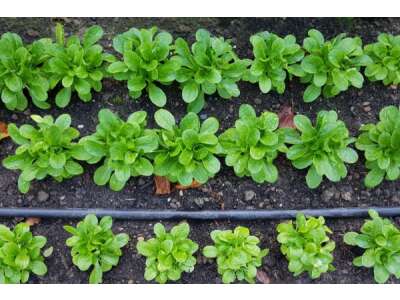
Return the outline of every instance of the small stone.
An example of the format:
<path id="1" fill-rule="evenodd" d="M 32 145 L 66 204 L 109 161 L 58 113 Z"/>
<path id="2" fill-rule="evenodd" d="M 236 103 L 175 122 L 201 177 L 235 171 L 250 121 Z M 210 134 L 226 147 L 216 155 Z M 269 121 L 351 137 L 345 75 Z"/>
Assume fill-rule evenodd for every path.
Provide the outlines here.
<path id="1" fill-rule="evenodd" d="M 134 280 L 130 279 L 128 280 L 128 284 L 133 284 L 134 282 Z"/>
<path id="2" fill-rule="evenodd" d="M 193 201 L 197 204 L 196 205 L 200 207 L 200 208 L 204 206 L 204 199 L 202 198 L 197 198 Z"/>
<path id="3" fill-rule="evenodd" d="M 138 181 L 138 185 L 140 186 L 145 184 L 145 180 L 141 178 L 139 178 Z"/>
<path id="4" fill-rule="evenodd" d="M 17 121 L 18 117 L 16 114 L 12 114 L 11 119 L 15 121 L 16 119 Z"/>
<path id="5" fill-rule="evenodd" d="M 244 196 L 244 200 L 247 201 L 251 201 L 256 195 L 256 193 L 252 190 L 247 190 L 246 192 L 245 190 Z"/>
<path id="6" fill-rule="evenodd" d="M 77 127 L 80 129 L 84 128 L 84 125 L 83 124 L 79 124 Z"/>
<path id="7" fill-rule="evenodd" d="M 352 200 L 352 196 L 351 192 L 345 191 L 347 192 L 342 192 L 341 195 L 342 199 L 348 201 Z"/>
<path id="8" fill-rule="evenodd" d="M 371 111 L 371 107 L 370 106 L 367 106 L 363 107 L 363 110 L 366 112 L 370 112 Z"/>
<path id="9" fill-rule="evenodd" d="M 183 191 L 181 189 L 179 192 L 179 196 L 182 197 L 183 195 Z"/>
<path id="10" fill-rule="evenodd" d="M 207 114 L 200 114 L 200 119 L 204 120 L 207 119 Z"/>
<path id="11" fill-rule="evenodd" d="M 256 103 L 254 104 L 258 104 L 258 105 L 262 103 L 262 100 L 259 98 L 255 98 L 254 102 Z"/>
<path id="12" fill-rule="evenodd" d="M 47 192 L 43 191 L 39 191 L 37 195 L 37 198 L 39 202 L 44 202 L 48 200 L 49 198 L 49 194 Z"/>
<path id="13" fill-rule="evenodd" d="M 323 192 L 321 196 L 323 200 L 324 201 L 326 202 L 331 200 L 335 195 L 336 193 L 336 189 L 332 187 L 333 188 L 328 189 Z"/>
<path id="14" fill-rule="evenodd" d="M 361 103 L 363 104 L 361 105 L 365 106 L 369 106 L 370 104 L 370 102 L 366 101 Z"/>
<path id="15" fill-rule="evenodd" d="M 35 30 L 31 29 L 28 29 L 27 31 L 27 35 L 31 37 L 37 37 L 39 36 L 39 32 Z"/>

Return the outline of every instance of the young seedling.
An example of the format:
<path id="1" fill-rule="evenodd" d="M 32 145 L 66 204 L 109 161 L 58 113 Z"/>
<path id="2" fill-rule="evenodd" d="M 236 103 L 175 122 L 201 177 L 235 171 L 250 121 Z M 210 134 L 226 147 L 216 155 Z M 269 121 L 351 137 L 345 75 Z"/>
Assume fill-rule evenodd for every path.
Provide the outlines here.
<path id="1" fill-rule="evenodd" d="M 38 127 L 26 124 L 18 128 L 15 124 L 9 124 L 8 129 L 9 135 L 14 142 L 19 145 L 14 155 L 9 156 L 3 160 L 3 166 L 9 169 L 22 171 L 18 179 L 18 188 L 21 193 L 27 193 L 33 180 L 41 180 L 49 176 L 53 177 L 56 181 L 60 182 L 64 180 L 83 173 L 83 167 L 75 160 L 81 160 L 86 157 L 83 148 L 73 141 L 79 137 L 79 131 L 71 127 L 71 117 L 67 114 L 62 114 L 54 121 L 53 117 L 49 115 L 43 117 L 36 115 L 30 116 Z"/>
<path id="2" fill-rule="evenodd" d="M 252 106 L 246 104 L 240 105 L 239 118 L 235 123 L 235 127 L 228 129 L 219 137 L 225 159 L 225 163 L 229 166 L 233 167 L 236 175 L 240 177 L 249 176 L 257 183 L 269 182 L 272 183 L 278 179 L 278 171 L 276 167 L 273 163 L 279 152 L 286 152 L 287 148 L 285 144 L 285 130 L 278 129 L 279 123 L 279 118 L 275 113 L 269 112 L 263 112 L 258 118 Z"/>
<path id="3" fill-rule="evenodd" d="M 356 140 L 349 136 L 349 132 L 344 122 L 338 119 L 336 111 L 320 111 L 317 116 L 315 128 L 307 116 L 297 114 L 294 118 L 295 127 L 300 131 L 300 135 L 296 132 L 286 139 L 288 143 L 293 144 L 286 153 L 287 158 L 292 161 L 292 165 L 298 169 L 308 169 L 306 180 L 308 187 L 315 188 L 319 186 L 325 175 L 330 181 L 337 182 L 347 176 L 347 169 L 345 163 L 354 163 L 359 159 L 356 151 L 348 146 Z"/>
<path id="4" fill-rule="evenodd" d="M 212 117 L 207 119 L 201 124 L 197 114 L 190 112 L 177 125 L 173 114 L 163 109 L 159 109 L 155 114 L 155 118 L 156 122 L 162 129 L 158 131 L 159 141 L 160 146 L 154 159 L 154 173 L 159 176 L 166 176 L 172 182 L 178 182 L 185 187 L 191 185 L 194 180 L 200 183 L 204 183 L 220 171 L 220 163 L 218 159 L 215 155 L 220 151 L 220 147 L 216 133 L 219 127 L 218 120 Z"/>
<path id="5" fill-rule="evenodd" d="M 12 231 L 7 227 L 3 225 L 0 225 L 0 284 L 19 283 L 24 283 L 28 282 L 31 273 L 40 276 L 47 274 L 47 268 L 44 262 L 44 258 L 41 252 L 47 241 L 47 239 L 43 236 L 34 236 L 30 231 L 29 225 L 25 223 L 18 223 Z"/>
<path id="6" fill-rule="evenodd" d="M 189 48 L 187 42 L 181 38 L 176 39 L 174 50 L 176 55 L 173 59 L 178 62 L 181 66 L 176 75 L 176 80 L 181 84 L 183 100 L 188 104 L 188 111 L 198 113 L 204 106 L 205 102 L 204 95 L 211 95 L 217 92 L 219 96 L 225 99 L 230 99 L 233 97 L 238 97 L 240 93 L 237 83 L 242 77 L 250 61 L 239 59 L 229 41 L 221 37 L 211 37 L 209 32 L 203 29 L 199 29 L 196 33 L 196 42 Z"/>
<path id="7" fill-rule="evenodd" d="M 349 232 L 344 235 L 344 242 L 349 245 L 353 246 L 357 246 L 365 250 L 362 256 L 357 257 L 353 260 L 353 264 L 358 267 L 373 268 L 375 281 L 379 283 L 385 283 L 392 273 L 397 279 L 400 279 L 400 230 L 388 219 L 382 219 L 375 210 L 370 210 L 369 213 L 371 220 L 366 221 L 361 228 L 361 233 Z"/>
<path id="8" fill-rule="evenodd" d="M 256 236 L 250 235 L 249 228 L 239 226 L 233 230 L 215 230 L 211 232 L 211 238 L 214 242 L 214 245 L 206 246 L 203 250 L 203 255 L 209 258 L 216 258 L 218 268 L 218 272 L 222 277 L 223 283 L 231 283 L 236 280 L 240 281 L 244 280 L 250 283 L 254 283 L 257 272 L 257 268 L 262 265 L 262 259 L 268 254 L 269 250 L 267 249 L 261 249 L 258 245 L 260 241 Z"/>
<path id="9" fill-rule="evenodd" d="M 251 82 L 252 83 L 258 83 L 260 89 L 263 93 L 267 93 L 271 90 L 274 90 L 280 94 L 282 94 L 285 90 L 285 81 L 288 75 L 291 77 L 291 75 L 288 71 L 290 66 L 301 61 L 304 56 L 304 52 L 299 44 L 296 43 L 296 38 L 292 35 L 288 35 L 282 38 L 277 35 L 266 31 L 257 34 L 250 37 L 250 41 L 253 47 L 253 51 L 254 59 L 249 70 L 245 74 L 243 79 Z"/>
<path id="10" fill-rule="evenodd" d="M 51 56 L 51 58 L 44 67 L 50 79 L 50 88 L 52 89 L 61 84 L 62 88 L 58 92 L 54 101 L 58 107 L 65 108 L 70 102 L 72 93 L 77 92 L 78 96 L 82 101 L 87 102 L 92 99 L 92 89 L 99 93 L 102 89 L 102 85 L 101 81 L 106 74 L 106 66 L 109 62 L 113 62 L 116 59 L 110 54 L 104 53 L 102 46 L 97 43 L 103 35 L 103 31 L 101 27 L 97 26 L 92 26 L 86 30 L 81 41 L 79 37 L 74 35 L 65 40 L 64 30 L 62 24 L 57 24 L 56 29 L 56 42 L 51 45 L 48 50 Z"/>
<path id="11" fill-rule="evenodd" d="M 281 246 L 281 252 L 286 257 L 289 262 L 288 268 L 296 277 L 306 271 L 312 279 L 320 278 L 321 274 L 335 269 L 332 264 L 333 260 L 332 252 L 335 247 L 335 242 L 330 240 L 327 234 L 333 232 L 325 225 L 325 221 L 323 217 L 316 218 L 312 217 L 305 217 L 302 213 L 297 214 L 295 223 L 291 221 L 284 223 L 280 223 L 277 227 L 278 236 L 277 239 Z"/>
<path id="12" fill-rule="evenodd" d="M 364 46 L 365 52 L 372 59 L 372 63 L 365 68 L 365 75 L 372 81 L 382 81 L 384 85 L 399 84 L 400 82 L 400 35 L 395 36 L 385 33 L 383 33 L 378 36 L 378 42 Z"/>
<path id="13" fill-rule="evenodd" d="M 152 238 L 146 241 L 142 240 L 137 243 L 137 251 L 142 255 L 146 257 L 146 267 L 144 277 L 147 281 L 155 280 L 159 283 L 165 283 L 168 281 L 176 281 L 180 279 L 183 272 L 191 273 L 194 269 L 196 262 L 194 254 L 198 249 L 198 244 L 189 239 L 190 228 L 187 223 L 182 223 L 172 228 L 170 232 L 167 232 L 162 224 L 157 223 L 154 227 L 155 238 Z"/>
<path id="14" fill-rule="evenodd" d="M 357 88 L 362 88 L 364 79 L 359 67 L 366 66 L 372 62 L 370 57 L 364 53 L 362 46 L 362 40 L 358 37 L 352 38 L 348 37 L 344 34 L 340 34 L 331 40 L 326 41 L 321 33 L 318 30 L 312 29 L 308 33 L 308 37 L 304 39 L 303 47 L 306 51 L 306 55 L 300 64 L 296 64 L 288 67 L 288 72 L 301 78 L 301 82 L 309 84 L 303 95 L 304 102 L 314 102 L 321 94 L 326 98 L 333 97 L 353 86 Z"/>
<path id="15" fill-rule="evenodd" d="M 73 264 L 78 267 L 80 271 L 86 271 L 93 266 L 89 279 L 89 283 L 93 284 L 102 283 L 103 277 L 103 273 L 110 271 L 112 267 L 118 265 L 119 259 L 122 254 L 121 248 L 125 246 L 129 240 L 129 235 L 122 233 L 115 235 L 112 231 L 112 218 L 108 216 L 104 217 L 99 221 L 95 215 L 89 214 L 82 221 L 78 223 L 76 228 L 68 225 L 64 226 L 65 230 L 73 236 L 66 240 L 66 245 L 71 248 L 71 253 Z"/>
<path id="16" fill-rule="evenodd" d="M 29 95 L 32 100 L 33 104 L 40 108 L 45 109 L 50 107 L 47 102 L 49 86 L 48 79 L 42 70 L 43 63 L 47 61 L 49 57 L 46 51 L 51 43 L 50 39 L 41 39 L 29 45 L 25 45 L 19 35 L 12 33 L 4 33 L 0 39 L 0 89 L 1 99 L 7 109 L 22 111 L 26 109 L 28 104 L 28 100 L 25 95 Z"/>
<path id="17" fill-rule="evenodd" d="M 88 155 L 85 160 L 90 164 L 94 164 L 103 160 L 102 165 L 96 169 L 94 176 L 94 182 L 101 186 L 109 183 L 110 188 L 114 191 L 120 191 L 131 177 L 140 176 L 149 176 L 153 174 L 153 166 L 147 156 L 158 148 L 158 137 L 154 130 L 146 129 L 147 119 L 147 113 L 143 111 L 139 111 L 131 114 L 125 123 L 120 118 L 108 109 L 101 109 L 98 115 L 99 123 L 94 134 L 81 139 L 80 143 L 83 147 Z"/>
<path id="18" fill-rule="evenodd" d="M 380 111 L 379 117 L 380 121 L 376 124 L 368 124 L 361 126 L 360 131 L 362 131 L 355 144 L 357 149 L 365 151 L 364 155 L 366 160 L 366 165 L 369 170 L 364 182 L 367 187 L 372 188 L 377 186 L 385 179 L 393 181 L 400 178 L 400 112 L 398 107 L 394 106 L 387 106 Z"/>
<path id="19" fill-rule="evenodd" d="M 167 98 L 165 92 L 157 85 L 169 85 L 176 79 L 176 72 L 180 66 L 178 62 L 170 59 L 171 44 L 173 40 L 172 36 L 166 31 L 159 32 L 155 26 L 149 29 L 140 29 L 133 28 L 126 32 L 115 37 L 113 41 L 113 46 L 116 51 L 122 55 L 122 60 L 112 63 L 108 68 L 108 72 L 112 74 L 116 80 L 127 81 L 129 94 L 133 99 L 137 99 L 142 95 L 144 90 L 148 94 L 151 102 L 158 107 L 163 107 L 166 103 Z"/>

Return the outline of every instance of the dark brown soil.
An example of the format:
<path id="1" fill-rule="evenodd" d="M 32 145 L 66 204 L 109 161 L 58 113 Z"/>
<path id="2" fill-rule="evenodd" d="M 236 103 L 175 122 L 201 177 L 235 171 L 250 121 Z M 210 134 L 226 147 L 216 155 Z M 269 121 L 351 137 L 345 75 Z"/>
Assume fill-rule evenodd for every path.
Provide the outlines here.
<path id="1" fill-rule="evenodd" d="M 152 178 L 131 179 L 123 191 L 117 193 L 93 183 L 92 177 L 95 167 L 87 165 L 85 174 L 59 184 L 50 179 L 33 183 L 30 192 L 23 196 L 17 189 L 17 172 L 10 171 L 0 166 L 0 207 L 26 207 L 67 208 L 74 207 L 168 209 L 250 209 L 308 208 L 366 206 L 400 206 L 400 182 L 385 182 L 377 188 L 369 190 L 364 187 L 363 180 L 366 173 L 363 159 L 348 168 L 349 174 L 346 179 L 339 183 L 324 182 L 318 189 L 310 190 L 305 183 L 305 172 L 293 169 L 283 156 L 276 161 L 280 172 L 280 178 L 276 184 L 256 184 L 249 179 L 236 177 L 230 168 L 223 167 L 221 172 L 200 189 L 173 193 L 167 197 L 155 197 Z M 145 27 L 155 25 L 170 32 L 176 37 L 180 36 L 193 40 L 195 31 L 202 26 L 214 33 L 232 39 L 240 56 L 251 57 L 251 48 L 248 41 L 251 34 L 266 30 L 280 34 L 294 34 L 300 42 L 306 35 L 309 28 L 317 28 L 328 38 L 342 32 L 361 36 L 365 43 L 374 41 L 380 32 L 400 33 L 400 20 L 388 18 L 363 19 L 295 18 L 124 18 L 13 19 L 0 18 L 0 33 L 11 31 L 18 33 L 28 41 L 40 36 L 50 36 L 56 21 L 64 22 L 66 33 L 81 32 L 88 26 L 99 23 L 105 30 L 104 45 L 110 49 L 112 36 L 133 27 Z M 302 102 L 303 85 L 295 80 L 289 83 L 284 96 L 273 93 L 262 95 L 257 86 L 241 82 L 241 96 L 230 101 L 212 97 L 207 98 L 209 104 L 200 114 L 201 119 L 213 115 L 221 121 L 221 131 L 231 126 L 237 117 L 240 104 L 251 103 L 259 113 L 264 110 L 279 111 L 282 105 L 293 104 L 295 111 L 314 118 L 319 110 L 335 109 L 355 136 L 361 124 L 376 121 L 379 110 L 386 105 L 400 105 L 399 90 L 366 81 L 362 90 L 352 89 L 331 100 L 320 100 L 308 105 Z M 110 80 L 104 83 L 103 91 L 94 95 L 94 102 L 86 104 L 76 99 L 64 110 L 54 108 L 46 112 L 32 106 L 23 113 L 13 113 L 0 106 L 0 120 L 8 123 L 14 122 L 20 125 L 30 121 L 29 114 L 51 114 L 55 116 L 65 112 L 72 114 L 74 128 L 79 126 L 82 135 L 90 134 L 95 129 L 98 111 L 106 106 L 124 117 L 137 110 L 146 110 L 150 117 L 150 127 L 155 108 L 145 96 L 137 102 L 129 99 L 124 84 Z M 65 220 L 45 221 L 35 227 L 33 231 L 47 236 L 51 245 L 55 248 L 53 256 L 48 259 L 49 274 L 40 279 L 32 278 L 31 282 L 62 283 L 85 283 L 88 275 L 80 272 L 72 265 L 65 243 L 66 234 L 62 228 Z M 372 282 L 372 271 L 352 267 L 351 262 L 357 251 L 342 244 L 342 234 L 349 229 L 358 230 L 361 220 L 337 220 L 328 222 L 334 232 L 333 237 L 336 241 L 335 260 L 336 271 L 322 276 L 318 283 L 361 283 Z M 106 283 L 143 282 L 144 260 L 136 254 L 135 245 L 138 236 L 150 237 L 153 223 L 133 222 L 117 222 L 114 228 L 129 233 L 132 239 L 118 267 L 104 277 Z M 275 232 L 276 222 L 251 222 L 243 223 L 260 236 L 264 246 L 271 249 L 270 255 L 265 258 L 264 269 L 272 283 L 311 282 L 306 276 L 295 278 L 288 272 L 286 260 L 280 254 Z M 184 275 L 182 283 L 214 283 L 219 281 L 214 264 L 206 263 L 200 257 L 200 264 L 192 274 Z M 208 235 L 211 230 L 218 228 L 231 228 L 240 224 L 227 222 L 215 223 L 200 222 L 192 224 L 192 236 L 202 247 L 210 242 Z M 185 106 L 176 85 L 165 88 L 169 100 L 166 108 L 179 118 L 185 114 Z M 0 153 L 1 160 L 15 151 L 15 145 L 8 139 L 1 142 Z M 254 198 L 246 200 L 245 194 L 253 194 Z M 8 224 L 16 220 L 4 220 Z"/>

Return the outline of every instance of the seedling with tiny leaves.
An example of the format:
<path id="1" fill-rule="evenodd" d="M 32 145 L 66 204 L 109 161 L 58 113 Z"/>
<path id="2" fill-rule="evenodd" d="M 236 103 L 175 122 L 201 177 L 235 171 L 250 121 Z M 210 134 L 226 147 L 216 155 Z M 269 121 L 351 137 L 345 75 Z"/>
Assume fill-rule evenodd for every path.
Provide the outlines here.
<path id="1" fill-rule="evenodd" d="M 246 104 L 240 105 L 239 115 L 240 119 L 235 122 L 235 127 L 228 129 L 219 137 L 225 159 L 225 163 L 229 166 L 233 167 L 236 175 L 240 177 L 249 176 L 257 183 L 269 182 L 272 183 L 278 179 L 278 171 L 276 167 L 273 163 L 279 152 L 286 152 L 287 148 L 285 144 L 285 130 L 278 129 L 279 123 L 279 118 L 275 113 L 269 112 L 263 112 L 258 118 L 252 106 Z"/>
<path id="2" fill-rule="evenodd" d="M 315 188 L 319 186 L 325 175 L 330 181 L 337 182 L 347 176 L 347 169 L 345 163 L 354 163 L 359 159 L 356 151 L 348 146 L 356 140 L 349 136 L 349 132 L 344 122 L 338 119 L 336 111 L 320 111 L 317 116 L 315 128 L 307 116 L 297 114 L 294 118 L 294 123 L 296 127 L 301 133 L 295 132 L 286 138 L 288 144 L 293 144 L 286 153 L 287 158 L 292 161 L 292 165 L 298 169 L 304 169 L 309 168 L 307 173 L 306 180 L 308 187 Z"/>
<path id="3" fill-rule="evenodd" d="M 25 95 L 29 95 L 32 100 L 33 104 L 40 108 L 45 109 L 50 107 L 47 102 L 49 86 L 48 79 L 42 70 L 43 64 L 47 61 L 49 57 L 46 51 L 51 42 L 49 39 L 42 39 L 35 42 L 33 44 L 25 45 L 19 35 L 12 33 L 4 33 L 0 39 L 0 89 L 1 99 L 7 109 L 23 111 L 27 108 L 28 100 Z"/>
<path id="4" fill-rule="evenodd" d="M 91 214 L 85 217 L 83 221 L 79 222 L 76 227 L 65 225 L 64 229 L 73 236 L 67 239 L 66 244 L 71 250 L 72 262 L 82 271 L 86 271 L 93 266 L 89 279 L 89 283 L 93 284 L 102 283 L 103 273 L 110 271 L 112 267 L 118 265 L 119 259 L 122 254 L 122 248 L 129 242 L 129 236 L 123 232 L 116 235 L 112 232 L 112 218 L 108 216 L 103 217 L 99 222 L 95 215 Z"/>
<path id="5" fill-rule="evenodd" d="M 262 259 L 268 254 L 269 250 L 267 249 L 261 249 L 258 245 L 260 241 L 256 236 L 250 235 L 249 228 L 239 226 L 233 230 L 215 230 L 211 232 L 211 237 L 214 242 L 214 245 L 206 246 L 203 250 L 203 255 L 209 258 L 216 258 L 218 268 L 218 272 L 222 277 L 223 283 L 231 283 L 236 280 L 240 281 L 244 280 L 250 283 L 254 283 L 257 272 L 257 268 L 262 265 Z"/>
<path id="6" fill-rule="evenodd" d="M 297 214 L 295 223 L 291 221 L 284 223 L 280 223 L 277 227 L 278 236 L 277 239 L 281 246 L 281 252 L 286 257 L 289 262 L 288 268 L 290 272 L 294 273 L 295 277 L 306 271 L 312 279 L 319 278 L 322 273 L 335 270 L 334 266 L 332 265 L 333 259 L 332 253 L 335 247 L 335 242 L 330 240 L 327 234 L 333 232 L 325 225 L 325 221 L 323 217 L 316 218 L 312 217 L 305 217 L 302 213 Z"/>
<path id="7" fill-rule="evenodd" d="M 96 169 L 94 176 L 94 182 L 98 185 L 104 185 L 108 183 L 112 190 L 117 191 L 122 189 L 131 177 L 140 176 L 149 176 L 153 174 L 153 166 L 147 156 L 158 148 L 158 137 L 154 130 L 146 129 L 147 119 L 147 113 L 143 111 L 134 112 L 128 118 L 126 122 L 122 120 L 116 115 L 108 109 L 101 109 L 98 115 L 99 123 L 94 134 L 81 139 L 80 143 L 84 148 L 87 155 L 86 161 L 91 164 L 94 164 L 104 160 L 101 166 Z"/>
<path id="8" fill-rule="evenodd" d="M 113 62 L 116 59 L 110 54 L 104 53 L 102 46 L 97 43 L 103 35 L 103 31 L 101 27 L 97 26 L 92 26 L 86 30 L 81 41 L 79 37 L 74 35 L 65 40 L 64 30 L 62 24 L 57 24 L 56 29 L 56 42 L 51 45 L 48 50 L 52 58 L 46 64 L 45 69 L 48 74 L 50 81 L 50 88 L 53 89 L 61 84 L 62 88 L 58 92 L 55 98 L 55 102 L 57 106 L 62 108 L 67 106 L 70 102 L 72 93 L 77 92 L 78 96 L 82 101 L 87 102 L 92 99 L 92 89 L 99 93 L 102 88 L 102 80 L 106 73 L 106 66 L 109 62 Z"/>
<path id="9" fill-rule="evenodd" d="M 147 281 L 155 280 L 159 283 L 165 283 L 168 281 L 176 281 L 180 279 L 183 272 L 191 273 L 194 269 L 196 262 L 195 252 L 198 250 L 198 244 L 189 239 L 190 228 L 187 223 L 182 223 L 172 228 L 170 232 L 167 232 L 162 224 L 157 223 L 154 227 L 155 238 L 152 238 L 146 241 L 142 240 L 138 242 L 137 249 L 140 254 L 146 257 L 146 267 L 144 277 Z"/>
<path id="10" fill-rule="evenodd" d="M 370 188 L 378 186 L 385 178 L 392 181 L 396 180 L 400 178 L 400 112 L 399 107 L 393 106 L 387 106 L 381 110 L 379 115 L 380 121 L 376 124 L 370 124 L 362 125 L 360 129 L 362 132 L 359 136 L 356 142 L 356 148 L 363 151 L 366 159 L 366 165 L 369 171 L 364 181 L 365 185 Z"/>
<path id="11" fill-rule="evenodd" d="M 167 98 L 165 92 L 157 85 L 169 85 L 176 79 L 176 72 L 180 66 L 178 62 L 170 59 L 171 44 L 173 40 L 172 36 L 166 31 L 159 32 L 155 26 L 149 29 L 140 29 L 133 28 L 126 32 L 115 37 L 113 41 L 113 46 L 116 51 L 122 55 L 122 60 L 112 63 L 107 70 L 118 80 L 127 81 L 129 94 L 133 99 L 137 99 L 142 95 L 144 90 L 148 94 L 151 102 L 158 107 L 163 107 L 166 103 Z"/>
<path id="12" fill-rule="evenodd" d="M 382 81 L 386 85 L 394 84 L 396 85 L 400 83 L 400 35 L 395 36 L 385 33 L 383 33 L 378 36 L 378 42 L 371 44 L 365 46 L 365 53 L 369 55 L 373 62 L 365 68 L 365 74 L 369 80 L 374 81 Z"/>
<path id="13" fill-rule="evenodd" d="M 198 113 L 204 106 L 205 103 L 204 94 L 211 95 L 217 92 L 219 96 L 225 99 L 230 99 L 233 97 L 238 97 L 240 93 L 237 83 L 242 77 L 250 61 L 239 59 L 229 41 L 221 37 L 211 37 L 209 32 L 203 29 L 199 29 L 196 33 L 196 42 L 189 48 L 187 42 L 181 38 L 176 39 L 174 50 L 176 55 L 173 59 L 179 62 L 181 66 L 176 75 L 176 80 L 181 84 L 183 100 L 188 104 L 188 111 Z"/>
<path id="14" fill-rule="evenodd" d="M 12 231 L 7 227 L 3 225 L 0 225 L 0 284 L 19 283 L 24 283 L 28 282 L 31 273 L 40 276 L 47 274 L 47 268 L 44 262 L 44 258 L 41 252 L 47 241 L 47 239 L 43 236 L 34 236 L 30 231 L 29 225 L 25 223 L 18 223 Z"/>
<path id="15" fill-rule="evenodd" d="M 344 242 L 349 245 L 356 246 L 366 250 L 363 254 L 353 260 L 353 264 L 358 267 L 373 268 L 375 281 L 379 283 L 385 283 L 392 273 L 397 279 L 400 279 L 400 230 L 388 219 L 382 219 L 375 210 L 370 210 L 369 213 L 371 220 L 366 221 L 361 228 L 361 233 L 353 232 L 349 232 L 344 235 Z"/>
<path id="16" fill-rule="evenodd" d="M 365 66 L 371 63 L 371 58 L 364 53 L 360 37 L 349 38 L 345 34 L 341 34 L 331 40 L 326 41 L 321 33 L 318 30 L 312 29 L 308 33 L 308 37 L 304 39 L 303 47 L 306 51 L 306 55 L 300 64 L 296 64 L 288 67 L 288 71 L 292 74 L 301 78 L 301 82 L 308 84 L 303 96 L 304 102 L 310 102 L 314 101 L 322 94 L 326 99 L 337 95 L 341 92 L 345 91 L 351 86 L 358 88 L 363 87 L 364 78 L 360 71 L 360 67 Z"/>
<path id="17" fill-rule="evenodd" d="M 268 93 L 271 89 L 281 94 L 285 91 L 285 81 L 287 77 L 292 75 L 288 71 L 290 66 L 301 61 L 304 56 L 304 52 L 299 44 L 296 43 L 296 38 L 292 35 L 288 35 L 283 38 L 269 32 L 262 32 L 255 35 L 251 36 L 250 41 L 253 47 L 253 51 L 254 59 L 249 70 L 245 74 L 243 79 L 251 82 L 252 83 L 258 83 L 260 90 L 264 93 Z"/>
<path id="18" fill-rule="evenodd" d="M 185 187 L 191 185 L 194 180 L 200 183 L 204 183 L 220 171 L 220 163 L 218 159 L 215 155 L 220 152 L 220 147 L 218 139 L 215 134 L 219 127 L 218 120 L 212 117 L 207 119 L 201 124 L 197 114 L 190 112 L 177 124 L 173 115 L 165 109 L 160 109 L 155 114 L 155 122 L 162 128 L 158 132 L 160 146 L 154 159 L 154 173 L 159 176 L 166 176 L 170 182 L 178 182 Z"/>
<path id="19" fill-rule="evenodd" d="M 21 193 L 27 193 L 30 187 L 31 181 L 35 180 L 41 180 L 48 176 L 52 177 L 59 182 L 72 177 L 83 173 L 83 167 L 75 160 L 81 160 L 86 158 L 85 151 L 79 144 L 74 142 L 80 135 L 79 131 L 71 127 L 71 117 L 67 114 L 62 114 L 54 121 L 53 117 L 49 115 L 43 117 L 36 115 L 32 115 L 31 117 L 37 125 L 37 128 L 31 125 L 25 124 L 18 128 L 15 124 L 9 124 L 8 129 L 9 135 L 15 143 L 19 145 L 14 154 L 3 160 L 4 167 L 13 170 L 17 169 L 22 171 L 18 179 L 18 188 Z"/>

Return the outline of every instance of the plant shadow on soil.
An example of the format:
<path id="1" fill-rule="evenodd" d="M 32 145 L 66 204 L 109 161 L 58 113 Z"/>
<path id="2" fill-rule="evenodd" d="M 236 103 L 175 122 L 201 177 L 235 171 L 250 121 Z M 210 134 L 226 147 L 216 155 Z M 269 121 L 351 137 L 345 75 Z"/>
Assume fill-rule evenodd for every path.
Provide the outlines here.
<path id="1" fill-rule="evenodd" d="M 149 177 L 131 179 L 123 191 L 117 193 L 94 184 L 92 178 L 96 166 L 84 165 L 86 173 L 60 184 L 50 179 L 33 183 L 30 191 L 24 196 L 17 191 L 17 173 L 0 166 L 0 207 L 31 207 L 64 208 L 74 207 L 144 209 L 184 209 L 188 210 L 211 209 L 299 209 L 306 208 L 368 206 L 400 206 L 400 182 L 385 182 L 377 188 L 370 190 L 364 187 L 363 182 L 366 172 L 361 154 L 360 159 L 356 164 L 348 166 L 349 174 L 340 184 L 324 181 L 318 189 L 310 190 L 305 183 L 305 172 L 294 169 L 282 155 L 276 161 L 281 176 L 275 184 L 256 184 L 250 179 L 236 177 L 230 168 L 223 166 L 221 172 L 200 189 L 175 192 L 166 197 L 155 197 L 153 179 Z M 133 27 L 148 27 L 154 25 L 168 31 L 176 38 L 180 36 L 193 42 L 195 30 L 205 28 L 216 34 L 232 39 L 240 57 L 252 57 L 249 36 L 257 32 L 267 30 L 281 35 L 294 34 L 300 43 L 310 28 L 318 28 L 328 39 L 342 32 L 361 36 L 365 44 L 373 42 L 381 31 L 400 35 L 400 19 L 390 18 L 219 18 L 0 18 L 0 33 L 10 31 L 18 33 L 28 42 L 40 37 L 52 36 L 56 22 L 64 22 L 66 34 L 77 33 L 82 34 L 86 27 L 96 24 L 102 26 L 105 32 L 102 43 L 107 50 L 112 51 L 112 37 Z M 347 125 L 352 135 L 356 135 L 361 123 L 376 122 L 378 113 L 385 105 L 400 105 L 399 90 L 366 81 L 362 89 L 351 89 L 330 100 L 319 100 L 308 105 L 302 102 L 302 93 L 305 87 L 295 80 L 289 82 L 283 96 L 273 92 L 263 95 L 255 84 L 240 83 L 241 96 L 235 99 L 224 100 L 214 96 L 208 97 L 206 106 L 200 114 L 202 120 L 212 115 L 220 119 L 220 132 L 232 126 L 237 117 L 240 104 L 247 103 L 253 105 L 258 113 L 267 110 L 278 112 L 283 105 L 293 105 L 295 112 L 305 114 L 314 120 L 318 111 L 334 109 Z M 335 260 L 336 271 L 323 275 L 320 280 L 311 281 L 305 276 L 294 278 L 287 270 L 287 262 L 279 252 L 275 231 L 276 222 L 193 222 L 191 237 L 203 247 L 210 242 L 209 232 L 217 228 L 232 228 L 238 225 L 250 226 L 252 232 L 260 234 L 263 245 L 271 248 L 271 252 L 265 259 L 264 268 L 272 283 L 311 283 L 360 283 L 373 282 L 372 271 L 353 267 L 350 263 L 358 251 L 342 244 L 342 236 L 345 230 L 359 230 L 360 220 L 333 220 L 328 222 L 334 232 L 333 237 L 336 241 Z M 120 82 L 105 80 L 102 93 L 94 93 L 94 102 L 84 103 L 75 97 L 66 109 L 53 108 L 47 111 L 40 110 L 31 105 L 26 112 L 10 112 L 0 105 L 0 120 L 9 123 L 13 122 L 20 126 L 25 123 L 32 123 L 29 114 L 49 114 L 56 116 L 62 113 L 71 113 L 74 127 L 79 128 L 82 136 L 93 132 L 97 123 L 97 113 L 102 108 L 109 108 L 125 118 L 134 111 L 145 110 L 148 114 L 150 127 L 154 126 L 153 115 L 156 109 L 145 95 L 137 101 L 129 99 L 126 86 Z M 66 234 L 62 228 L 64 220 L 43 220 L 33 229 L 38 233 L 45 234 L 55 249 L 52 257 L 48 259 L 49 274 L 40 279 L 32 277 L 31 282 L 56 283 L 85 283 L 88 275 L 79 271 L 73 266 L 65 245 Z M 134 249 L 138 236 L 151 236 L 153 223 L 118 221 L 114 227 L 130 233 L 132 239 L 122 258 L 121 263 L 104 277 L 105 283 L 143 283 L 144 259 L 139 257 Z M 201 259 L 193 274 L 184 275 L 180 283 L 219 283 L 215 265 Z M 168 96 L 167 108 L 179 119 L 185 114 L 186 108 L 176 84 L 164 88 Z M 13 153 L 16 146 L 7 138 L 1 142 L 0 160 Z M 17 220 L 4 220 L 6 224 Z"/>

